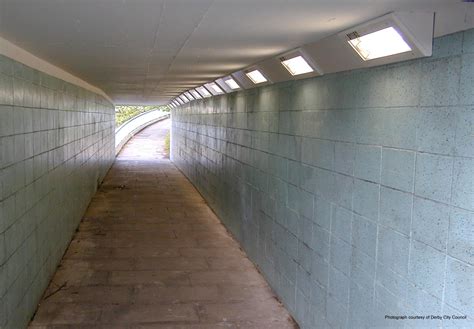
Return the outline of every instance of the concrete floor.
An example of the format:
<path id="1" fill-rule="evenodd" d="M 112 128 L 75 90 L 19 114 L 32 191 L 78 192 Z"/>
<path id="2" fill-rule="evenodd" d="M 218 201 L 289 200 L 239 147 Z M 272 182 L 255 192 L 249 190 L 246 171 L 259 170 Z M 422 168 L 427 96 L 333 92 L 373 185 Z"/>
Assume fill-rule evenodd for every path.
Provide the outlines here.
<path id="1" fill-rule="evenodd" d="M 112 328 L 116 329 L 155 328 L 183 329 L 242 328 L 274 329 L 297 328 L 286 309 L 279 303 L 265 281 L 191 184 L 170 162 L 163 150 L 163 139 L 169 128 L 169 120 L 149 127 L 138 134 L 125 146 L 101 187 L 93 199 L 30 325 L 30 329 L 57 328 Z"/>

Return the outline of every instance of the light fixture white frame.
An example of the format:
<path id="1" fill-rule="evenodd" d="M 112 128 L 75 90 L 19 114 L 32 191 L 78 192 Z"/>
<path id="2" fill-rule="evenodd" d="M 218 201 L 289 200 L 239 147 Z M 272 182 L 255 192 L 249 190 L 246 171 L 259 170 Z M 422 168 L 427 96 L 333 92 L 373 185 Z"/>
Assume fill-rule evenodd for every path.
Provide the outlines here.
<path id="1" fill-rule="evenodd" d="M 232 90 L 237 90 L 241 89 L 240 85 L 237 82 L 233 77 L 229 76 L 230 77 L 223 78 L 223 82 Z"/>
<path id="2" fill-rule="evenodd" d="M 207 98 L 212 97 L 212 93 L 203 85 L 204 86 L 197 87 L 196 90 L 203 98 Z"/>
<path id="3" fill-rule="evenodd" d="M 345 44 L 364 66 L 373 66 L 428 56 L 432 55 L 433 24 L 428 24 L 433 21 L 433 13 L 427 13 L 423 14 L 419 13 L 405 13 L 391 13 L 355 27 L 348 29 L 338 34 L 339 38 L 343 40 Z M 404 52 L 374 59 L 364 60 L 349 42 L 355 35 L 362 36 L 382 30 L 390 27 L 394 28 L 412 50 Z"/>
<path id="4" fill-rule="evenodd" d="M 288 58 L 284 57 L 280 57 L 280 61 L 281 63 L 287 70 L 292 76 L 296 76 L 300 75 L 307 74 L 314 72 L 314 70 L 312 67 L 304 57 L 300 55 Z M 295 60 L 299 60 L 301 65 L 305 67 L 300 69 L 304 70 L 299 72 L 298 68 L 293 67 L 294 64 L 293 64 Z"/>
<path id="5" fill-rule="evenodd" d="M 197 99 L 202 99 L 202 97 L 197 90 L 193 89 L 189 90 L 189 91 L 197 101 Z"/>
<path id="6" fill-rule="evenodd" d="M 176 100 L 179 104 L 180 105 L 184 105 L 185 104 L 178 95 L 176 98 Z"/>
<path id="7" fill-rule="evenodd" d="M 185 91 L 184 94 L 188 99 L 190 101 L 191 101 L 195 100 L 194 96 L 188 91 Z"/>
<path id="8" fill-rule="evenodd" d="M 319 76 L 325 74 L 321 68 L 306 51 L 302 48 L 298 48 L 287 52 L 277 57 L 280 63 L 284 67 L 286 72 L 291 75 L 295 79 L 299 79 L 308 77 L 313 76 Z M 284 61 L 293 59 L 297 57 L 301 57 L 308 65 L 312 70 L 308 72 L 302 73 L 297 73 L 293 74 L 288 66 L 283 63 Z"/>
<path id="9" fill-rule="evenodd" d="M 262 85 L 267 83 L 271 83 L 271 82 L 267 76 L 262 71 L 262 70 L 255 66 L 248 69 L 244 70 L 244 73 L 247 78 L 255 85 Z M 264 81 L 262 81 L 258 82 L 249 75 L 255 71 L 258 71 L 261 76 L 266 80 Z"/>
<path id="10" fill-rule="evenodd" d="M 348 35 L 349 40 L 348 41 L 351 46 L 359 55 L 364 61 L 367 61 L 390 56 L 412 51 L 411 47 L 408 44 L 403 38 L 403 37 L 394 27 L 390 26 L 380 30 L 363 35 L 359 35 L 358 32 L 354 32 Z M 366 49 L 370 46 L 375 49 Z"/>
<path id="11" fill-rule="evenodd" d="M 205 85 L 206 89 L 214 96 L 221 95 L 226 93 L 225 90 L 214 81 L 211 82 L 206 84 Z M 217 87 L 218 89 L 218 90 L 214 88 Z"/>
<path id="12" fill-rule="evenodd" d="M 297 54 L 293 56 L 280 56 L 279 58 L 280 62 L 287 71 L 293 76 L 297 76 L 309 74 L 313 73 L 315 70 L 313 67 L 305 57 L 299 54 Z M 308 70 L 301 72 L 296 71 L 289 62 L 296 59 L 300 59 L 303 61 L 303 65 L 307 66 Z"/>
<path id="13" fill-rule="evenodd" d="M 189 101 L 189 100 L 184 94 L 180 94 L 182 95 L 179 95 L 179 97 L 184 103 L 188 103 Z"/>
<path id="14" fill-rule="evenodd" d="M 230 93 L 238 91 L 243 89 L 241 82 L 231 75 L 228 75 L 215 80 L 215 82 L 221 89 L 227 93 Z M 228 80 L 231 79 L 236 83 L 237 87 L 238 88 L 233 89 L 225 82 Z"/>

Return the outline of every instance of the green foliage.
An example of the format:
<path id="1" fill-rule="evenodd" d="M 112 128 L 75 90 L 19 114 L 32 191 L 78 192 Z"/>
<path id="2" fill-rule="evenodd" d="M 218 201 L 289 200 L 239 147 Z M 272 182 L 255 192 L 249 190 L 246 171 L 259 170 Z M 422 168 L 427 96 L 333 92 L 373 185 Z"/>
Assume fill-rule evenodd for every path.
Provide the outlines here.
<path id="1" fill-rule="evenodd" d="M 168 131 L 167 135 L 166 135 L 164 143 L 165 143 L 164 147 L 166 155 L 168 156 L 166 157 L 169 157 L 170 151 L 170 132 Z"/>
<path id="2" fill-rule="evenodd" d="M 128 120 L 142 113 L 153 110 L 161 110 L 166 112 L 170 111 L 168 106 L 138 106 L 140 105 L 132 106 L 127 105 L 125 106 L 116 106 L 115 111 L 116 123 L 116 127 L 118 127 Z"/>

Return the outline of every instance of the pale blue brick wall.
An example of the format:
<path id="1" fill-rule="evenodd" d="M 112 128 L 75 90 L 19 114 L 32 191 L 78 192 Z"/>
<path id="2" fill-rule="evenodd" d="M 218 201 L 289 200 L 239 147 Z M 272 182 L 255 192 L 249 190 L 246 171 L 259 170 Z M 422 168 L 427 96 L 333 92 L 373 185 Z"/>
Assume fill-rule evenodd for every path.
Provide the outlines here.
<path id="1" fill-rule="evenodd" d="M 25 327 L 36 308 L 37 304 L 68 244 L 92 196 L 114 159 L 114 107 L 105 98 L 40 72 L 0 55 L 0 328 L 20 329 Z"/>
<path id="2" fill-rule="evenodd" d="M 435 39 L 433 57 L 393 65 L 336 74 L 304 80 L 277 84 L 193 102 L 173 111 L 172 159 L 197 187 L 241 243 L 252 260 L 259 266 L 273 288 L 303 328 L 325 328 L 474 327 L 474 172 L 474 30 Z M 400 322 L 384 320 L 384 315 L 467 314 L 471 321 Z"/>

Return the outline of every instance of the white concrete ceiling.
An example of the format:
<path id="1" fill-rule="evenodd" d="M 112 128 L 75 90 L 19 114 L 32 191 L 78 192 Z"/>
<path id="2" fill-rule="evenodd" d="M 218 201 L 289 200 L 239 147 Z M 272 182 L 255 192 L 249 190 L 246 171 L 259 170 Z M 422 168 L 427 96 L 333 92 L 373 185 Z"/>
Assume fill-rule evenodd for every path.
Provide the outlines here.
<path id="1" fill-rule="evenodd" d="M 435 29 L 435 35 L 443 35 L 461 29 L 447 13 L 457 17 L 465 12 L 464 6 L 474 6 L 457 0 L 0 0 L 0 35 L 13 43 L 101 88 L 118 104 L 164 104 L 183 91 L 235 71 L 270 56 L 278 54 L 303 44 L 316 41 L 324 37 L 392 11 L 405 10 L 437 11 L 437 17 L 441 17 Z"/>

